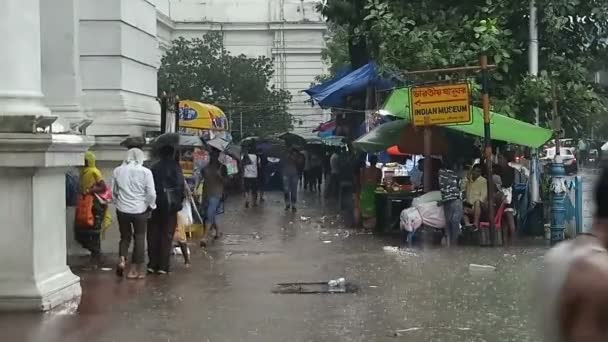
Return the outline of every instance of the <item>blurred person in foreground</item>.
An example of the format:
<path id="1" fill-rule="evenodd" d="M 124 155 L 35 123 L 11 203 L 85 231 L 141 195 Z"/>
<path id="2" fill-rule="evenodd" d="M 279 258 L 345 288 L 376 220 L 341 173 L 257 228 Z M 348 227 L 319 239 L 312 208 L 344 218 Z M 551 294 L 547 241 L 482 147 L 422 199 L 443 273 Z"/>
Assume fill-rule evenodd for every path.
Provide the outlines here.
<path id="1" fill-rule="evenodd" d="M 591 342 L 608 341 L 608 181 L 608 169 L 604 168 L 600 179 L 595 190 L 596 211 L 591 232 L 581 234 L 575 239 L 560 243 L 548 252 L 544 260 L 544 268 L 537 296 L 542 300 L 543 333 L 544 341 L 549 342 Z"/>

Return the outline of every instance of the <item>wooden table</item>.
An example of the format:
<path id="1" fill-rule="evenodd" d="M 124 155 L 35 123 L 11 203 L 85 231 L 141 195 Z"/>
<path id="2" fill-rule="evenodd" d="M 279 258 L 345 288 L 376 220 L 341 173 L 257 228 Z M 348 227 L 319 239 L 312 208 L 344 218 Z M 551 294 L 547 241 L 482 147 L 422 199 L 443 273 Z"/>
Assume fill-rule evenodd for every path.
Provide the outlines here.
<path id="1" fill-rule="evenodd" d="M 400 215 L 403 210 L 411 207 L 413 199 L 421 194 L 417 192 L 376 192 L 375 196 L 377 221 L 376 219 L 376 232 L 381 233 L 399 233 L 400 229 Z"/>

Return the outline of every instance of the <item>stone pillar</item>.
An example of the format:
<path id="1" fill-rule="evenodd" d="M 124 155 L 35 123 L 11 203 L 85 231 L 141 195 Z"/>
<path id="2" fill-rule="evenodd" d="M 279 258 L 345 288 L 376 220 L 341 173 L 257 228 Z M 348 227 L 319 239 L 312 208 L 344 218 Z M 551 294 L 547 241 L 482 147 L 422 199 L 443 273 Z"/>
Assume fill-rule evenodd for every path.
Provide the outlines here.
<path id="1" fill-rule="evenodd" d="M 50 111 L 42 103 L 41 79 L 40 16 L 39 0 L 1 0 L 0 5 L 0 44 L 2 48 L 0 54 L 0 116 L 24 116 L 33 117 L 50 115 Z M 11 130 L 7 125 L 0 125 L 0 131 Z"/>
<path id="2" fill-rule="evenodd" d="M 9 195 L 0 197 L 0 216 L 2 220 L 0 227 L 0 260 L 4 260 L 0 265 L 0 310 L 49 310 L 66 302 L 78 300 L 81 294 L 79 278 L 72 273 L 66 263 L 66 235 L 65 172 L 68 166 L 83 164 L 84 152 L 92 145 L 92 141 L 83 136 L 15 133 L 0 133 L 0 192 Z"/>
<path id="3" fill-rule="evenodd" d="M 41 16 L 40 21 L 41 25 L 42 59 L 42 84 L 45 102 L 54 115 L 58 116 L 63 125 L 67 125 L 71 122 L 78 121 L 83 118 L 80 103 L 82 95 L 82 87 L 80 75 L 80 57 L 78 48 L 79 40 L 79 13 L 77 0 L 53 0 L 51 1 L 40 1 L 41 7 Z"/>

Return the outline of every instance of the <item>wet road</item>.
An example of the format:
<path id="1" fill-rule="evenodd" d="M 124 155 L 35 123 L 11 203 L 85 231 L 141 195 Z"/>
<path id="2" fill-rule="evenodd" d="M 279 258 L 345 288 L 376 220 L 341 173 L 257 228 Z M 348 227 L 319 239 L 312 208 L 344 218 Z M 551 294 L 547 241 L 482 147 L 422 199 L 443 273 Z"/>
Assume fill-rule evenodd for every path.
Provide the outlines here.
<path id="1" fill-rule="evenodd" d="M 277 194 L 271 195 L 264 207 L 245 210 L 236 202 L 230 203 L 221 219 L 227 235 L 206 253 L 194 248 L 194 266 L 188 270 L 181 266 L 181 259 L 176 258 L 176 271 L 168 278 L 150 277 L 144 281 L 118 281 L 111 272 L 82 272 L 84 295 L 78 313 L 62 312 L 46 314 L 0 315 L 0 330 L 3 334 L 2 340 L 31 342 L 78 341 L 99 342 L 122 341 L 170 342 L 177 341 L 420 341 L 536 341 L 532 330 L 536 324 L 531 295 L 531 280 L 539 268 L 544 247 L 430 249 L 415 249 L 397 252 L 382 250 L 385 245 L 395 244 L 396 240 L 340 228 L 335 217 L 311 195 L 297 215 L 285 214 Z M 352 294 L 328 295 L 284 295 L 271 293 L 272 286 L 278 282 L 323 281 L 343 277 L 359 286 L 359 292 Z M 494 265 L 498 268 L 496 273 L 470 274 L 470 263 Z"/>

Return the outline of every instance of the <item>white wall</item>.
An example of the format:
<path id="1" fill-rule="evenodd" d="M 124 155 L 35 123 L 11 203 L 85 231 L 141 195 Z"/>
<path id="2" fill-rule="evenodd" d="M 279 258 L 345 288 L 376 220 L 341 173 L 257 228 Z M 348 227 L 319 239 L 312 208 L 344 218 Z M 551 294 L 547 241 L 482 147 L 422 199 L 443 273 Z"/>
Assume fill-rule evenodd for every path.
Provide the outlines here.
<path id="1" fill-rule="evenodd" d="M 226 49 L 234 54 L 244 54 L 249 57 L 266 56 L 275 59 L 275 86 L 290 91 L 293 97 L 290 110 L 295 120 L 294 127 L 296 132 L 305 135 L 312 135 L 312 129 L 328 117 L 318 108 L 312 108 L 309 103 L 304 103 L 309 97 L 300 92 L 308 88 L 315 77 L 324 73 L 326 68 L 321 59 L 321 54 L 325 44 L 324 37 L 326 26 L 314 7 L 317 1 L 306 0 L 155 0 L 159 14 L 158 27 L 158 35 L 161 46 L 167 46 L 170 41 L 180 36 L 187 38 L 201 37 L 210 30 L 222 32 Z"/>

